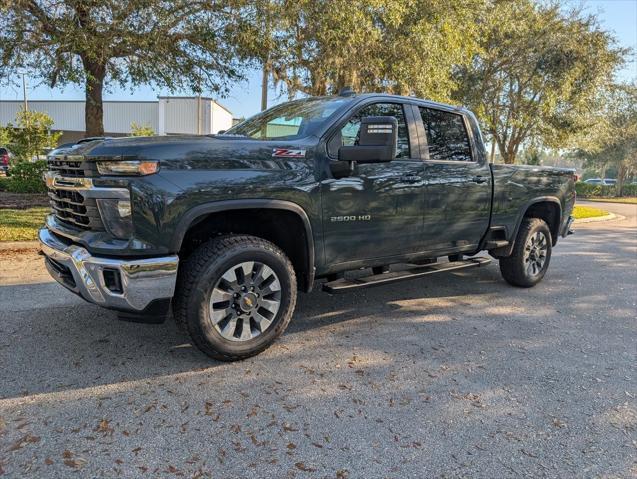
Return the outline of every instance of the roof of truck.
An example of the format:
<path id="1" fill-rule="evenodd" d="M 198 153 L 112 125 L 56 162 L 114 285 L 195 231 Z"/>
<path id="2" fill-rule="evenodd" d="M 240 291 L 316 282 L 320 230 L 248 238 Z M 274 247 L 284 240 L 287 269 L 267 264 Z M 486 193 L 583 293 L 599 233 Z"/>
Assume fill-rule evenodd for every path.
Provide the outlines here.
<path id="1" fill-rule="evenodd" d="M 381 98 L 404 101 L 416 101 L 421 103 L 425 103 L 433 107 L 456 110 L 466 112 L 471 112 L 466 107 L 438 102 L 432 100 L 421 98 L 414 96 L 406 96 L 377 92 L 373 93 L 368 93 L 341 95 L 353 98 L 363 99 L 380 97 Z"/>

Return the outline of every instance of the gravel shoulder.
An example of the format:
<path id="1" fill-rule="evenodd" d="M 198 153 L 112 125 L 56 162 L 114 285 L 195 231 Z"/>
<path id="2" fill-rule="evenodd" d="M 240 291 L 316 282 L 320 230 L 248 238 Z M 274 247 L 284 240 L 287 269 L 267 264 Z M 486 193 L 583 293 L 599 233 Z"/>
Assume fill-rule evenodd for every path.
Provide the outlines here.
<path id="1" fill-rule="evenodd" d="M 119 322 L 114 313 L 86 304 L 49 279 L 36 252 L 0 253 L 0 470 L 6 477 L 326 477 L 330 478 L 515 477 L 635 477 L 637 473 L 637 333 L 637 205 L 595 204 L 626 219 L 576 226 L 576 234 L 558 242 L 546 280 L 533 289 L 514 289 L 502 281 L 496 263 L 486 267 L 334 297 L 320 292 L 300 296 L 297 312 L 287 333 L 270 349 L 256 358 L 230 364 L 211 361 L 193 348 L 170 321 L 158 326 Z"/>

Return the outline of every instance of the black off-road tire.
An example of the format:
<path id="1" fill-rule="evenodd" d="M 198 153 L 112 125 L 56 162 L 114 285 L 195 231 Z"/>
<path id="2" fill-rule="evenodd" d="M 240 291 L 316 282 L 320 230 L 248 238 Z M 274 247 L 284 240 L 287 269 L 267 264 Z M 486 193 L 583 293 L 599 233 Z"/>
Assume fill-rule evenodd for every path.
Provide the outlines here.
<path id="1" fill-rule="evenodd" d="M 528 288 L 534 286 L 542 280 L 549 266 L 551 257 L 552 247 L 552 240 L 550 230 L 546 222 L 538 218 L 524 218 L 521 224 L 517 235 L 512 253 L 509 257 L 500 258 L 499 263 L 500 270 L 503 277 L 508 283 L 515 286 Z M 545 259 L 541 268 L 538 268 L 535 274 L 530 269 L 526 260 L 528 252 L 527 250 L 531 239 L 539 233 L 545 236 L 546 242 L 546 248 Z"/>
<path id="2" fill-rule="evenodd" d="M 241 360 L 258 354 L 269 347 L 284 331 L 289 323 L 293 314 L 296 302 L 297 287 L 295 273 L 291 263 L 285 254 L 275 245 L 258 237 L 243 235 L 229 235 L 215 238 L 202 245 L 189 256 L 180 267 L 173 306 L 174 317 L 180 329 L 188 334 L 195 345 L 207 355 L 217 360 L 228 361 Z M 241 262 L 257 261 L 270 267 L 276 274 L 280 283 L 280 306 L 269 327 L 256 337 L 243 341 L 232 341 L 225 339 L 215 327 L 210 317 L 210 298 L 215 285 L 227 270 Z"/>

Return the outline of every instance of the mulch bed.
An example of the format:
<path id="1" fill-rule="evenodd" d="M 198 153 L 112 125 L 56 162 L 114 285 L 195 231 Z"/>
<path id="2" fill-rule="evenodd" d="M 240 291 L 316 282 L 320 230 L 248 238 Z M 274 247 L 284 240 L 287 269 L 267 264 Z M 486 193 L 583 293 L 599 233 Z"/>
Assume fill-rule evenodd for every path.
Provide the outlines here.
<path id="1" fill-rule="evenodd" d="M 44 207 L 49 206 L 49 200 L 47 194 L 21 194 L 11 193 L 4 191 L 0 191 L 0 209 L 25 209 L 35 207 Z"/>

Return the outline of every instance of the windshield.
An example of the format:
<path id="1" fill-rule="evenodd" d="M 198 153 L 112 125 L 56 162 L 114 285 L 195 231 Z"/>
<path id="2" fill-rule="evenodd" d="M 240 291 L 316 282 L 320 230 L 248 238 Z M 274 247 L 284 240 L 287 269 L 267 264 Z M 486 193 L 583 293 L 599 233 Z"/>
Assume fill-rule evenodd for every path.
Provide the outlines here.
<path id="1" fill-rule="evenodd" d="M 335 97 L 331 98 L 313 98 L 289 102 L 274 107 L 252 117 L 240 123 L 223 134 L 230 135 L 239 135 L 261 140 L 293 140 L 314 134 L 325 122 L 330 116 L 347 103 L 351 102 L 350 98 Z"/>

